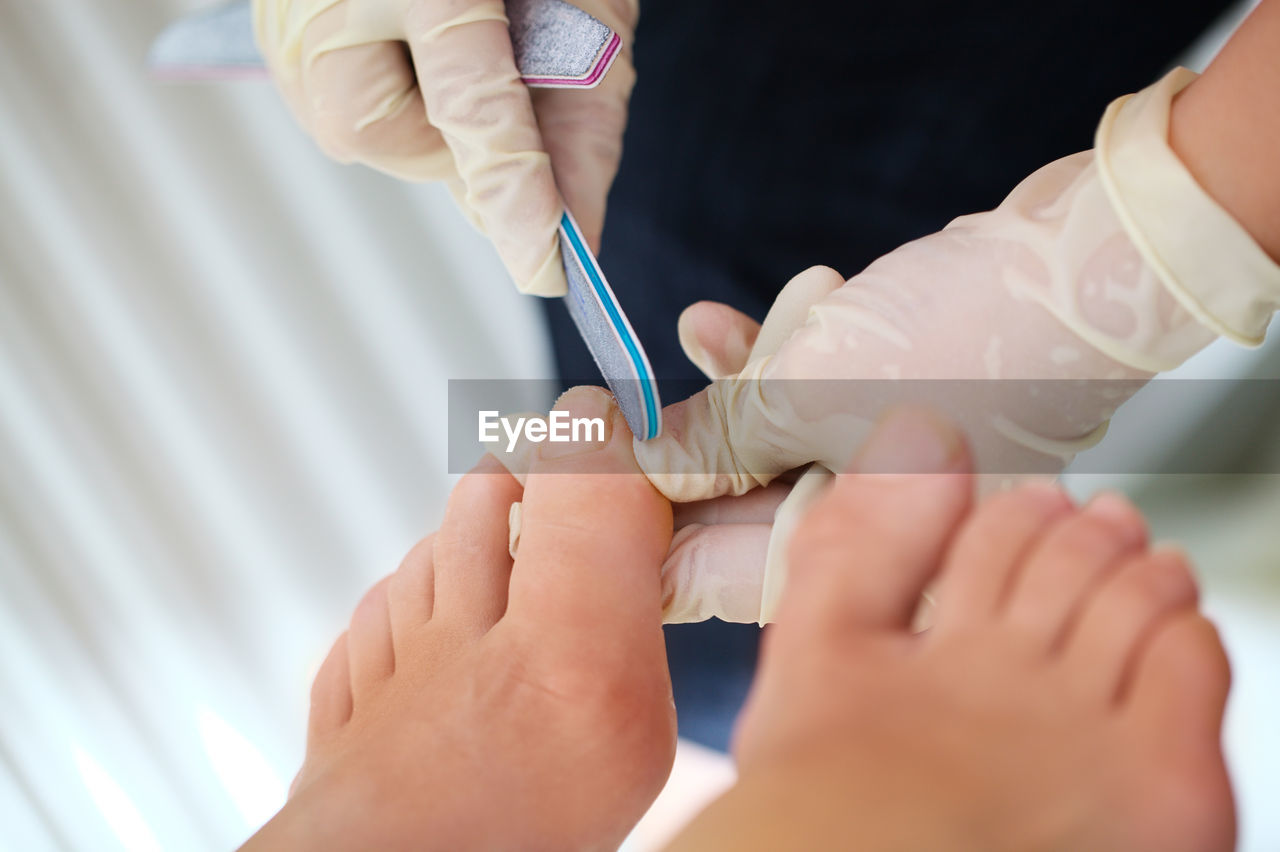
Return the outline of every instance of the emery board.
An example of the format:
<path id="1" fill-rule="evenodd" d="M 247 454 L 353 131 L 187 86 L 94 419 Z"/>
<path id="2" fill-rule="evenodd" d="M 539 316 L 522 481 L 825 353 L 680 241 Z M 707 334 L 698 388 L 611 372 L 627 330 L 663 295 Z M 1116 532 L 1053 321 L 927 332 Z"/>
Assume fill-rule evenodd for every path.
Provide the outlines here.
<path id="1" fill-rule="evenodd" d="M 572 215 L 566 210 L 561 220 L 559 234 L 568 292 L 563 298 L 578 331 L 610 388 L 634 436 L 642 440 L 651 440 L 661 433 L 661 411 L 656 380 L 647 356 Z"/>
<path id="2" fill-rule="evenodd" d="M 621 38 L 602 22 L 564 0 L 507 0 L 506 5 L 515 63 L 526 86 L 544 88 L 593 88 L 603 79 L 621 49 Z M 165 29 L 151 45 L 147 61 L 151 73 L 160 79 L 180 81 L 201 80 L 267 79 L 267 66 L 255 43 L 251 0 L 238 0 L 180 19 Z"/>

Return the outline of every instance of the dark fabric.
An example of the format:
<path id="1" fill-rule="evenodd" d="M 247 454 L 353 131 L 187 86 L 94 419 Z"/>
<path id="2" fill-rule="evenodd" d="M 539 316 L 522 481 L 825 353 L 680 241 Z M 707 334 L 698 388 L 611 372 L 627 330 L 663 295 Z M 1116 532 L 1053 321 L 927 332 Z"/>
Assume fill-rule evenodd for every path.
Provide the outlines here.
<path id="1" fill-rule="evenodd" d="M 600 261 L 662 381 L 700 378 L 678 348 L 675 320 L 685 306 L 700 299 L 719 299 L 761 319 L 779 288 L 796 272 L 822 262 L 850 277 L 883 253 L 943 226 L 954 217 L 995 206 L 1020 179 L 1047 162 L 1091 146 L 1094 128 L 1109 100 L 1152 83 L 1229 4 L 1224 0 L 1141 3 L 1112 0 L 966 2 L 923 0 L 905 3 L 643 0 L 635 53 L 638 74 L 621 168 L 610 198 Z M 758 630 L 715 623 L 667 628 L 681 734 L 723 749 L 753 666 Z M 559 301 L 546 305 L 560 372 L 567 382 L 599 379 L 588 355 Z M 661 387 L 666 403 L 679 399 Z"/>

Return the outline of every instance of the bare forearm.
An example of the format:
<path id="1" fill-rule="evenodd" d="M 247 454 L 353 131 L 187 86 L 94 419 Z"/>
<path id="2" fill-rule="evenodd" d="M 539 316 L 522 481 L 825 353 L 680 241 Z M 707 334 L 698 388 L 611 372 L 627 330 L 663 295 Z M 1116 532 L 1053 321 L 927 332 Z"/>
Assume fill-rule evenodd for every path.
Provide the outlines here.
<path id="1" fill-rule="evenodd" d="M 1263 0 L 1198 80 L 1184 90 L 1174 102 L 1170 123 L 1170 144 L 1204 189 L 1241 223 L 1272 258 L 1280 261 L 1280 0 Z"/>

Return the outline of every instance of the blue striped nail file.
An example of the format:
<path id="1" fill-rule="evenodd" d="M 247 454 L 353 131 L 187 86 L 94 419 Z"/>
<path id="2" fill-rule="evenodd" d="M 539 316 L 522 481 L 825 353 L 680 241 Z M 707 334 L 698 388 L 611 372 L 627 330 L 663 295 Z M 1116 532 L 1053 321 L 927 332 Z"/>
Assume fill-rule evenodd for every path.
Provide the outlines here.
<path id="1" fill-rule="evenodd" d="M 661 406 L 658 396 L 656 379 L 647 356 L 572 215 L 566 210 L 560 223 L 559 234 L 568 292 L 564 299 L 572 318 L 616 400 L 633 434 L 643 440 L 653 439 L 661 433 Z"/>

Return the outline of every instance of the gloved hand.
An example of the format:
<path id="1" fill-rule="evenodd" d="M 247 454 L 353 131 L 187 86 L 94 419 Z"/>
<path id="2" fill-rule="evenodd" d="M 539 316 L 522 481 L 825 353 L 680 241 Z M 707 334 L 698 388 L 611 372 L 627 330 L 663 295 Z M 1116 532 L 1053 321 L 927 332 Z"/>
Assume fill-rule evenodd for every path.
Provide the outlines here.
<path id="1" fill-rule="evenodd" d="M 789 531 L 826 481 L 819 474 L 806 474 L 794 490 L 789 482 L 778 481 L 749 494 L 673 505 L 674 537 L 661 570 L 664 623 L 700 622 L 713 617 L 733 623 L 763 623 L 771 619 L 785 574 L 783 555 Z M 750 358 L 768 355 L 802 325 L 812 302 L 842 282 L 832 270 L 817 268 L 795 277 L 777 298 L 762 326 L 730 308 L 703 302 L 687 310 L 680 320 L 680 339 L 689 357 L 710 377 L 741 369 Z M 521 483 L 539 446 L 521 438 L 510 452 L 494 453 Z M 510 545 L 513 555 L 520 545 L 521 509 L 515 503 L 510 516 Z"/>
<path id="2" fill-rule="evenodd" d="M 979 471 L 999 473 L 1057 472 L 1074 454 L 1099 439 L 1112 412 L 1156 372 L 1173 368 L 1221 333 L 1243 343 L 1258 343 L 1280 299 L 1280 270 L 1224 211 L 1196 185 L 1167 144 L 1169 103 L 1194 75 L 1180 69 L 1146 91 L 1113 103 L 1099 128 L 1097 148 L 1047 165 L 1023 181 L 996 210 L 960 218 L 943 230 L 885 255 L 847 283 L 828 275 L 830 291 L 814 301 L 805 324 L 776 349 L 664 412 L 664 435 L 635 445 L 638 462 L 657 487 L 675 502 L 743 493 L 811 460 L 842 471 L 882 410 L 895 402 L 924 403 L 960 424 L 972 442 Z M 748 335 L 748 319 L 719 308 L 689 324 L 718 324 L 729 341 Z"/>
<path id="3" fill-rule="evenodd" d="M 444 180 L 471 221 L 491 238 L 520 291 L 549 297 L 566 293 L 556 233 L 564 204 L 572 211 L 593 249 L 598 249 L 607 193 L 618 168 L 629 94 L 635 79 L 630 53 L 639 0 L 576 0 L 576 4 L 614 30 L 624 42 L 612 68 L 596 89 L 527 89 L 516 71 L 503 0 L 253 0 L 258 44 L 282 93 L 299 121 L 327 154 L 342 162 L 360 162 L 406 180 Z"/>

